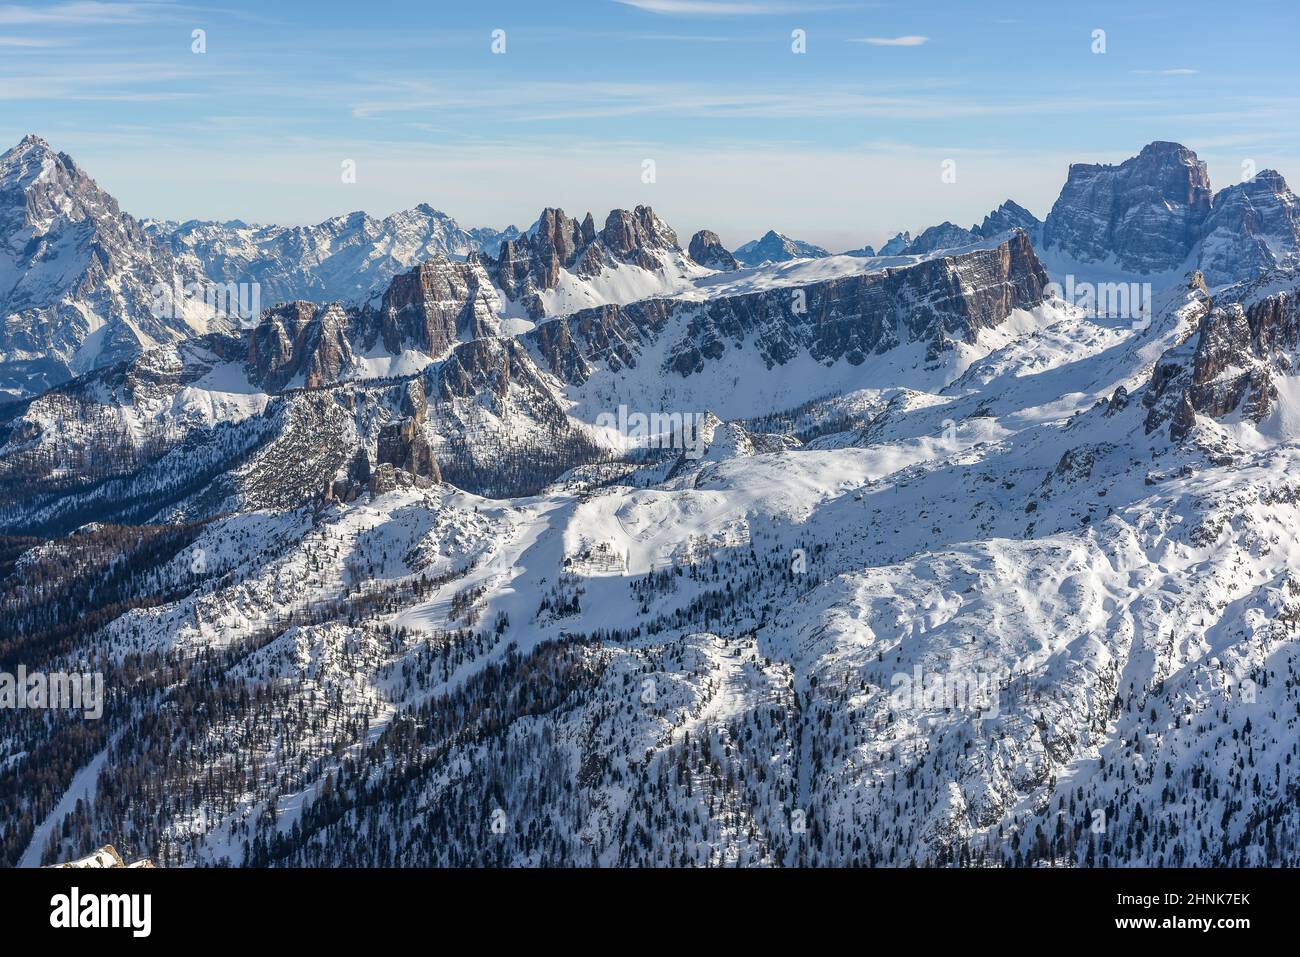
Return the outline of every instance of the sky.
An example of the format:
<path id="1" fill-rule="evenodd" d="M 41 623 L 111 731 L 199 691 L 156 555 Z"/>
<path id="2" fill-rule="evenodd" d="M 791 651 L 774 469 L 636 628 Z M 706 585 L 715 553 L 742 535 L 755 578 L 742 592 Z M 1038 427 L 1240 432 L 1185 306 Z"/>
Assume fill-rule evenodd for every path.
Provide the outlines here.
<path id="1" fill-rule="evenodd" d="M 1045 216 L 1074 162 L 1120 162 L 1154 139 L 1180 141 L 1206 160 L 1216 189 L 1239 181 L 1246 162 L 1300 179 L 1300 109 L 1295 52 L 1300 6 L 1289 0 L 1240 4 L 1128 0 L 1090 3 L 808 0 L 557 0 L 546 2 L 339 0 L 226 0 L 218 5 L 153 2 L 0 3 L 0 143 L 6 148 L 33 131 L 70 156 L 137 217 L 307 224 L 359 209 L 381 216 L 425 201 L 467 226 L 528 226 L 547 205 L 578 215 L 648 203 L 685 238 L 698 228 L 712 228 L 731 248 L 773 229 L 839 251 L 949 220 L 968 227 L 1008 197 Z"/>

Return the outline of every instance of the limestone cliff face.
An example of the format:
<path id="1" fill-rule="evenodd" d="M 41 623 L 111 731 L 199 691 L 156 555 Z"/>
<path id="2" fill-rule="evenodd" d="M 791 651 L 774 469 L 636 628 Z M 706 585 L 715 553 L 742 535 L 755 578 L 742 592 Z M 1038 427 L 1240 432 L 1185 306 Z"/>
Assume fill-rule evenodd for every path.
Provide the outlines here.
<path id="1" fill-rule="evenodd" d="M 439 256 L 394 279 L 376 307 L 344 307 L 338 303 L 319 306 L 302 301 L 280 305 L 265 311 L 249 335 L 248 360 L 251 380 L 272 393 L 291 386 L 316 388 L 338 382 L 360 354 L 380 350 L 394 357 L 411 350 L 434 359 L 444 357 L 457 342 L 497 334 L 497 296 L 481 259 L 472 255 L 466 262 L 454 262 Z"/>
<path id="2" fill-rule="evenodd" d="M 1199 321 L 1196 334 L 1179 346 L 1166 352 L 1155 366 L 1145 402 L 1149 408 L 1145 429 L 1150 432 L 1168 423 L 1171 439 L 1183 439 L 1195 425 L 1197 414 L 1218 418 L 1237 413 L 1257 423 L 1274 411 L 1279 397 L 1277 377 L 1295 375 L 1300 357 L 1300 290 L 1295 289 L 1264 296 L 1246 304 L 1239 302 L 1208 308 Z"/>
<path id="3" fill-rule="evenodd" d="M 1203 226 L 1200 244 L 1199 268 L 1211 284 L 1216 285 L 1254 277 L 1272 269 L 1296 263 L 1300 256 L 1300 202 L 1279 173 L 1264 169 L 1251 180 L 1227 187 L 1215 195 L 1212 211 Z"/>
<path id="4" fill-rule="evenodd" d="M 690 241 L 688 251 L 691 258 L 700 265 L 722 271 L 731 271 L 740 268 L 737 260 L 722 244 L 717 234 L 709 230 L 700 230 L 693 235 Z"/>
<path id="5" fill-rule="evenodd" d="M 1064 188 L 1043 225 L 1044 248 L 1059 250 L 1079 260 L 1091 262 L 1111 259 L 1123 268 L 1142 274 L 1178 268 L 1192 251 L 1211 206 L 1211 191 L 1206 166 L 1192 151 L 1176 143 L 1154 142 L 1143 148 L 1140 154 L 1116 166 L 1104 164 L 1072 164 Z"/>
<path id="6" fill-rule="evenodd" d="M 377 320 L 379 338 L 390 355 L 411 348 L 433 357 L 441 357 L 458 341 L 494 334 L 497 330 L 494 316 L 497 299 L 487 271 L 477 255 L 471 255 L 466 262 L 453 262 L 442 256 L 423 263 L 415 269 L 394 278 L 382 298 L 377 315 L 363 315 L 373 326 Z"/>
<path id="7" fill-rule="evenodd" d="M 610 212 L 600 235 L 600 240 L 617 261 L 636 264 L 648 269 L 655 269 L 660 260 L 654 253 L 679 249 L 677 234 L 647 206 L 641 205 L 632 210 L 614 210 Z"/>
<path id="8" fill-rule="evenodd" d="M 497 284 L 508 298 L 521 304 L 532 318 L 541 318 L 545 312 L 540 294 L 558 287 L 562 270 L 584 278 L 595 276 L 605 269 L 623 263 L 653 270 L 663 267 L 667 255 L 681 252 L 675 232 L 647 206 L 637 206 L 633 211 L 615 209 L 609 213 L 602 229 L 597 232 L 591 212 L 581 221 L 571 218 L 558 208 L 545 208 L 534 227 L 527 234 L 501 244 L 494 274 Z"/>
<path id="9" fill-rule="evenodd" d="M 293 302 L 266 311 L 248 338 L 249 379 L 271 392 L 277 392 L 293 385 L 306 388 L 317 388 L 337 381 L 353 359 L 353 349 L 349 337 L 352 319 L 339 304 L 320 306 L 305 302 Z"/>
<path id="10" fill-rule="evenodd" d="M 440 473 L 428 440 L 423 433 L 420 422 L 414 418 L 408 417 L 385 425 L 380 431 L 376 458 L 379 465 L 387 464 L 416 476 L 426 477 L 436 481 L 440 481 Z"/>
<path id="11" fill-rule="evenodd" d="M 656 338 L 672 318 L 684 318 L 687 331 L 668 346 L 667 370 L 683 376 L 702 373 L 735 342 L 751 339 L 769 368 L 782 365 L 803 351 L 819 361 L 861 363 L 868 354 L 880 354 L 905 342 L 924 342 L 931 357 L 936 357 L 956 340 L 972 342 L 979 330 L 1000 324 L 1016 308 L 1028 309 L 1040 303 L 1048 280 L 1024 232 L 1016 232 L 1000 245 L 902 267 L 810 283 L 797 289 L 782 289 L 725 297 L 698 303 L 658 299 L 586 310 L 539 326 L 525 337 L 551 372 L 570 383 L 584 382 L 598 361 L 615 370 L 636 364 L 646 342 Z"/>
<path id="12" fill-rule="evenodd" d="M 389 422 L 381 428 L 377 442 L 376 463 L 381 466 L 388 465 L 418 477 L 441 482 L 441 474 L 424 428 L 427 415 L 427 403 L 421 379 L 417 378 L 408 381 L 402 386 L 399 411 L 401 418 Z"/>

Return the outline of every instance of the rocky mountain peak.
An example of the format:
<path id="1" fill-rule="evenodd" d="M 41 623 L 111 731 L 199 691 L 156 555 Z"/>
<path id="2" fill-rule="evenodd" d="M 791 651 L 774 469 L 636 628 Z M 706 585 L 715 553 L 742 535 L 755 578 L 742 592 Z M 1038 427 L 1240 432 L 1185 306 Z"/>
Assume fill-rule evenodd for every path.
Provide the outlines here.
<path id="1" fill-rule="evenodd" d="M 502 241 L 496 264 L 496 282 L 510 299 L 522 303 L 531 317 L 538 318 L 546 312 L 540 294 L 558 288 L 563 270 L 587 279 L 621 263 L 652 270 L 664 269 L 672 254 L 681 252 L 676 234 L 649 206 L 637 206 L 633 210 L 615 209 L 609 213 L 602 228 L 597 232 L 594 218 L 589 212 L 580 223 L 557 208 L 546 208 L 524 236 Z"/>
<path id="2" fill-rule="evenodd" d="M 792 238 L 771 229 L 758 240 L 745 244 L 735 250 L 734 255 L 738 262 L 746 266 L 752 266 L 767 262 L 784 262 L 801 258 L 819 258 L 831 255 L 828 251 L 816 245 Z"/>
<path id="3" fill-rule="evenodd" d="M 116 215 L 120 212 L 116 201 L 80 170 L 69 155 L 55 151 L 43 138 L 30 134 L 0 157 L 0 216 L 8 217 L 21 210 L 29 225 L 38 225 L 43 218 L 62 214 L 75 221 L 100 212 Z"/>
<path id="4" fill-rule="evenodd" d="M 738 269 L 739 265 L 734 257 L 722 244 L 717 234 L 707 229 L 703 229 L 696 232 L 692 237 L 689 244 L 688 253 L 695 262 L 707 268 L 728 271 Z"/>
<path id="5" fill-rule="evenodd" d="M 911 232 L 905 231 L 897 234 L 889 240 L 879 249 L 877 254 L 881 256 L 891 256 L 903 254 L 908 249 L 912 242 Z"/>
<path id="6" fill-rule="evenodd" d="M 1251 278 L 1268 270 L 1296 262 L 1300 257 L 1300 203 L 1279 172 L 1264 169 L 1251 179 L 1225 188 L 1215 195 L 1211 212 L 1203 226 L 1199 266 L 1211 284 L 1218 285 Z"/>
<path id="7" fill-rule="evenodd" d="M 39 391 L 83 371 L 119 360 L 149 346 L 206 331 L 209 309 L 179 309 L 175 315 L 154 315 L 154 289 L 199 279 L 199 273 L 179 267 L 166 249 L 161 247 L 65 154 L 57 152 L 42 138 L 30 134 L 0 157 L 0 276 L 13 277 L 0 288 L 0 392 L 19 396 Z M 93 349 L 82 348 L 94 333 Z"/>
<path id="8" fill-rule="evenodd" d="M 479 260 L 456 262 L 440 256 L 420 264 L 416 269 L 393 278 L 380 303 L 380 336 L 389 354 L 398 354 L 412 348 L 433 357 L 442 356 L 457 340 L 477 338 L 497 332 L 494 317 L 497 298 L 486 270 Z"/>
<path id="9" fill-rule="evenodd" d="M 52 159 L 55 155 L 46 142 L 38 137 L 29 134 L 16 145 L 0 156 L 0 189 L 8 190 L 17 187 L 25 186 L 42 173 L 46 166 L 47 159 Z"/>
<path id="10" fill-rule="evenodd" d="M 973 244 L 983 239 L 992 239 L 1016 229 L 1024 230 L 1035 244 L 1042 224 L 1033 214 L 1009 198 L 984 218 L 983 222 L 966 229 L 947 221 L 926 229 L 913 238 L 909 232 L 900 232 L 882 246 L 876 255 L 886 256 L 909 255 L 923 255 Z"/>
<path id="11" fill-rule="evenodd" d="M 1155 364 L 1143 402 L 1149 408 L 1145 425 L 1148 433 L 1169 423 L 1170 438 L 1180 440 L 1195 427 L 1197 414 L 1220 419 L 1235 414 L 1243 420 L 1259 424 L 1275 412 L 1290 393 L 1288 382 L 1300 367 L 1300 295 L 1294 275 L 1279 284 L 1293 288 L 1276 288 L 1286 274 L 1273 274 L 1267 288 L 1233 301 L 1216 304 L 1206 293 L 1203 283 L 1192 282 L 1190 301 L 1198 307 L 1188 315 L 1196 320 L 1196 333 L 1167 350 Z"/>
<path id="12" fill-rule="evenodd" d="M 990 238 L 1009 229 L 1020 228 L 1032 233 L 1042 225 L 1041 221 L 1025 208 L 1012 200 L 1008 199 L 986 216 L 980 225 L 972 228 L 972 232 L 985 238 Z"/>
<path id="13" fill-rule="evenodd" d="M 947 221 L 935 226 L 929 227 L 916 237 L 906 250 L 910 254 L 921 254 L 968 245 L 977 241 L 980 237 L 972 232 Z"/>
<path id="14" fill-rule="evenodd" d="M 635 257 L 646 249 L 679 249 L 676 233 L 654 213 L 650 206 L 638 205 L 633 211 L 616 210 L 610 211 L 600 235 L 602 242 L 618 257 Z"/>
<path id="15" fill-rule="evenodd" d="M 1122 164 L 1071 164 L 1066 184 L 1042 227 L 1044 248 L 1059 250 L 1086 263 L 1112 260 L 1121 267 L 1137 273 L 1154 273 L 1178 268 L 1191 253 L 1211 207 L 1212 196 L 1206 166 L 1191 150 L 1173 142 L 1153 142 Z"/>
<path id="16" fill-rule="evenodd" d="M 341 307 L 335 304 L 319 307 L 303 300 L 278 305 L 264 313 L 248 337 L 248 363 L 250 380 L 261 385 L 269 392 L 277 392 L 291 385 L 314 388 L 337 380 L 353 355 L 347 336 L 349 319 Z"/>

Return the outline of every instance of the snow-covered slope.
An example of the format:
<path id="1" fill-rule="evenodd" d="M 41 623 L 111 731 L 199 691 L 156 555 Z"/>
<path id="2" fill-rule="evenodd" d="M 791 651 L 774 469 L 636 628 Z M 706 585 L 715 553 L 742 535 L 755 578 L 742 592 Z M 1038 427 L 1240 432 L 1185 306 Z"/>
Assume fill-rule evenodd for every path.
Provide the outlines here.
<path id="1" fill-rule="evenodd" d="M 728 418 L 751 418 L 871 382 L 932 388 L 943 385 L 1008 337 L 1042 305 L 1046 277 L 1021 232 L 953 256 L 882 260 L 836 257 L 726 273 L 703 272 L 676 297 L 608 304 L 521 328 L 481 259 L 432 261 L 393 280 L 376 306 L 357 309 L 297 302 L 267 310 L 256 327 L 237 336 L 217 335 L 163 347 L 13 407 L 0 437 L 0 493 L 26 506 L 0 528 L 67 528 L 95 506 L 103 518 L 205 518 L 215 509 L 314 497 L 336 480 L 349 490 L 367 483 L 375 464 L 401 465 L 414 455 L 422 478 L 439 476 L 483 494 L 531 494 L 567 470 L 624 451 L 624 436 L 609 433 L 600 423 L 630 407 L 677 426 L 712 412 Z M 265 449 L 277 451 L 265 464 L 276 475 L 302 416 L 321 432 L 308 469 L 289 469 L 294 478 L 268 498 L 259 476 Z M 196 476 L 175 472 L 178 455 L 195 464 Z M 612 271 L 647 270 L 624 262 Z"/>
<path id="2" fill-rule="evenodd" d="M 1246 280 L 1216 285 L 1194 269 L 1195 241 L 1176 266 L 1154 273 L 1149 322 L 1134 323 L 1046 295 L 1061 266 L 1116 270 L 1123 250 L 1036 255 L 1031 222 L 924 254 L 821 257 L 735 270 L 700 267 L 647 208 L 613 213 L 602 231 L 552 210 L 497 258 L 439 259 L 400 275 L 366 308 L 302 302 L 269 311 L 255 330 L 166 345 L 52 390 L 7 415 L 0 443 L 0 602 L 9 624 L 0 653 L 54 670 L 102 669 L 110 694 L 100 723 L 56 712 L 39 725 L 0 711 L 0 846 L 4 861 L 66 861 L 115 840 L 165 865 L 1086 865 L 1299 864 L 1297 630 L 1300 626 L 1299 276 L 1281 259 Z M 571 282 L 605 301 L 550 316 Z M 672 287 L 599 287 L 626 268 Z"/>
<path id="3" fill-rule="evenodd" d="M 117 719 L 137 731 L 110 744 L 93 815 L 107 830 L 133 802 L 121 776 L 151 767 L 162 802 L 156 818 L 126 817 L 127 838 L 169 863 L 595 864 L 1230 863 L 1293 862 L 1295 625 L 1300 620 L 1294 447 L 1267 435 L 1214 454 L 1145 429 L 1145 357 L 1186 337 L 1197 321 L 1180 306 L 1140 333 L 1066 311 L 1039 315 L 939 392 L 897 392 L 861 431 L 763 450 L 742 430 L 714 428 L 704 458 L 649 485 L 571 477 L 534 498 L 489 501 L 444 484 L 396 486 L 312 513 L 253 511 L 215 520 L 153 573 L 180 586 L 180 598 L 125 613 L 99 631 L 90 645 L 113 661 L 151 650 L 181 660 L 218 648 L 217 686 L 253 695 L 186 727 L 172 708 Z M 147 752 L 154 745 L 194 755 L 194 734 L 209 742 L 176 781 Z M 242 761 L 245 773 L 209 784 L 207 768 Z M 1260 820 L 1275 821 L 1272 840 L 1259 839 Z"/>
<path id="4" fill-rule="evenodd" d="M 19 397 L 38 393 L 79 373 L 115 362 L 148 348 L 208 331 L 213 313 L 200 302 L 181 303 L 172 314 L 157 314 L 155 286 L 171 288 L 201 279 L 200 273 L 174 260 L 166 248 L 158 244 L 65 154 L 55 152 L 45 141 L 31 134 L 0 156 L 0 396 Z"/>

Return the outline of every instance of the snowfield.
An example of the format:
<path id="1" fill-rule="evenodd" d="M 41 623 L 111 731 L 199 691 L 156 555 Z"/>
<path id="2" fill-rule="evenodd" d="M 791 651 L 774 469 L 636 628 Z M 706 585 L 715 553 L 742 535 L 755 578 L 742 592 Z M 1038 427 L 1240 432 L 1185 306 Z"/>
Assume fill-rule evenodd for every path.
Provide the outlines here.
<path id="1" fill-rule="evenodd" d="M 1122 384 L 1137 386 L 1154 354 L 1187 334 L 1177 307 L 1147 331 L 1051 309 L 1015 318 L 921 390 L 878 384 L 868 426 L 787 449 L 688 462 L 650 486 L 563 484 L 536 498 L 492 501 L 442 485 L 394 490 L 318 511 L 239 513 L 210 523 L 171 565 L 180 581 L 201 553 L 206 582 L 180 600 L 121 615 L 95 641 L 112 658 L 173 650 L 191 658 L 267 636 L 223 672 L 220 686 L 258 689 L 263 705 L 207 716 L 189 774 L 243 767 L 218 800 L 175 791 L 157 815 L 124 820 L 131 841 L 165 840 L 171 863 L 438 863 L 765 864 L 832 863 L 1260 863 L 1292 859 L 1300 547 L 1295 541 L 1297 451 L 1287 440 L 1295 409 L 1285 393 L 1275 420 L 1203 422 L 1204 431 L 1240 449 L 1227 462 L 1144 430 L 1141 402 L 1111 410 L 1104 400 Z M 101 790 L 128 766 L 132 746 L 119 737 L 98 764 Z M 240 396 L 239 385 L 218 365 L 206 380 Z"/>
<path id="2" fill-rule="evenodd" d="M 804 257 L 735 270 L 699 266 L 647 207 L 611 213 L 603 231 L 549 208 L 529 232 L 471 235 L 428 208 L 388 218 L 375 241 L 361 213 L 300 231 L 230 224 L 151 225 L 184 266 L 218 253 L 247 260 L 273 249 L 276 282 L 308 281 L 370 298 L 353 311 L 304 303 L 267 311 L 252 334 L 163 335 L 122 362 L 104 362 L 103 323 L 87 315 L 60 344 L 96 357 L 83 374 L 10 407 L 0 428 L 0 656 L 54 670 L 101 670 L 109 693 L 103 722 L 24 722 L 0 708 L 0 861 L 29 865 L 84 856 L 108 843 L 163 866 L 1300 866 L 1300 542 L 1300 285 L 1284 235 L 1248 272 L 1207 280 L 1199 264 L 1232 265 L 1234 185 L 1208 247 L 1192 244 L 1186 208 L 1134 199 L 1154 235 L 1102 257 L 1075 254 L 1095 233 L 1094 192 L 1076 182 L 1047 224 L 1006 203 L 978 243 L 910 255 Z M 1050 283 L 1126 281 L 1120 258 L 1150 264 L 1151 315 L 1105 315 L 1054 295 Z M 1155 143 L 1125 165 L 1071 168 L 1087 180 L 1169 167 L 1207 192 L 1194 153 Z M 638 446 L 608 423 L 629 412 L 693 417 L 701 447 L 666 429 L 667 449 Z M 947 223 L 893 249 L 977 236 Z M 14 182 L 48 177 L 28 140 Z M 449 248 L 467 255 L 401 271 L 410 257 Z M 1280 176 L 1266 185 L 1279 216 L 1294 209 Z M 1046 230 L 1066 247 L 1035 251 Z"/>

